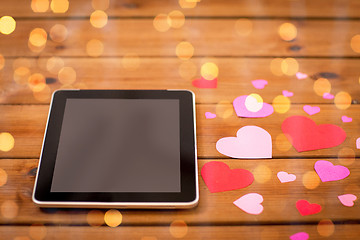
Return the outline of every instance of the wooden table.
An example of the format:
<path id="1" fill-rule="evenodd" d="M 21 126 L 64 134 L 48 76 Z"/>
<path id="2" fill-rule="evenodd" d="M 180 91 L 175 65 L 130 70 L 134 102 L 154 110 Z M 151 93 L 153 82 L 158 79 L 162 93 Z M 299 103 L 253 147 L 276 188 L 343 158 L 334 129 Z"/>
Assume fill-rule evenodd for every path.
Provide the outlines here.
<path id="1" fill-rule="evenodd" d="M 360 136 L 360 83 L 360 35 L 360 2 L 356 0 L 289 0 L 227 1 L 203 0 L 197 4 L 185 1 L 135 0 L 111 1 L 109 6 L 85 0 L 71 1 L 68 8 L 54 3 L 56 14 L 51 10 L 48 3 L 44 6 L 25 0 L 1 3 L 0 16 L 9 15 L 16 19 L 16 30 L 8 35 L 0 34 L 0 53 L 5 59 L 4 66 L 0 64 L 0 133 L 11 133 L 15 143 L 11 148 L 11 136 L 4 134 L 0 145 L 0 239 L 140 239 L 144 240 L 184 238 L 190 239 L 287 239 L 298 232 L 306 232 L 311 239 L 358 239 L 360 232 L 360 210 L 358 199 L 352 207 L 344 206 L 337 197 L 343 194 L 353 194 L 360 198 L 360 150 L 356 148 L 356 141 Z M 60 88 L 107 89 L 190 89 L 196 93 L 196 105 L 200 198 L 199 207 L 189 210 L 118 210 L 123 218 L 119 227 L 110 227 L 104 221 L 105 210 L 82 210 L 40 209 L 31 201 L 31 197 L 48 111 L 51 92 Z M 294 114 L 309 117 L 318 124 L 333 124 L 341 127 L 348 137 L 337 147 L 298 153 L 290 144 L 281 130 L 282 121 Z M 214 146 L 219 139 L 236 135 L 237 130 L 246 125 L 256 125 L 268 131 L 272 137 L 272 159 L 234 159 L 219 153 Z M 225 192 L 211 193 L 200 175 L 201 166 L 212 161 L 224 162 L 231 168 L 243 168 L 253 173 L 256 181 L 246 188 Z M 275 112 L 266 118 L 239 118 L 233 111 L 232 102 L 237 96 L 258 93 L 266 103 L 274 103 Z M 314 169 L 314 165 L 319 159 L 349 168 L 350 174 L 346 179 L 322 183 Z M 263 213 L 256 215 L 248 214 L 234 205 L 233 201 L 249 193 L 257 193 L 263 196 Z M 207 62 L 214 62 L 219 69 L 216 88 L 199 88 L 192 85 L 192 81 L 201 77 L 201 66 Z M 321 205 L 322 209 L 318 214 L 302 216 L 296 208 L 296 202 L 302 199 Z M 296 175 L 295 182 L 281 183 L 276 175 L 280 170 Z M 351 98 L 351 105 L 338 105 L 340 92 L 346 92 Z M 310 116 L 303 109 L 304 105 L 320 106 L 320 112 Z M 257 79 L 265 79 L 269 83 L 262 89 L 256 89 L 251 82 Z M 282 100 L 277 105 L 275 99 L 284 89 L 294 94 Z M 194 50 L 183 53 L 178 44 L 183 41 L 190 43 Z M 92 19 L 96 28 L 90 23 L 89 16 L 96 10 L 104 10 Z M 290 28 L 282 30 L 283 38 L 279 35 L 279 27 L 285 23 L 291 23 Z M 216 118 L 206 120 L 205 111 L 217 114 Z M 326 91 L 339 98 L 327 99 L 321 96 Z M 353 122 L 342 122 L 342 115 L 351 117 Z M 185 17 L 184 23 L 180 13 L 173 10 L 181 11 Z M 37 30 L 29 37 L 35 27 L 45 30 Z M 290 108 L 281 112 L 286 103 Z M 116 217 L 114 226 L 121 222 Z M 298 71 L 304 76 L 294 76 Z"/>

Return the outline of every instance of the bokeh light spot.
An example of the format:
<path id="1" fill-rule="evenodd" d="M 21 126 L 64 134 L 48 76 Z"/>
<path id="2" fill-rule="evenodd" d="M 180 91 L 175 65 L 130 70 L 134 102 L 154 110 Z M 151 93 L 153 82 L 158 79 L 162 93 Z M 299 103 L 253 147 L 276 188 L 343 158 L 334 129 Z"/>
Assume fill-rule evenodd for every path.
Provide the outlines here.
<path id="1" fill-rule="evenodd" d="M 46 85 L 46 80 L 44 76 L 40 73 L 33 73 L 28 79 L 28 84 L 32 91 L 36 92 L 40 91 L 44 89 Z"/>
<path id="2" fill-rule="evenodd" d="M 47 230 L 45 226 L 41 224 L 32 224 L 29 229 L 29 233 L 30 237 L 34 240 L 41 240 L 45 239 L 45 238 L 47 234 Z"/>
<path id="3" fill-rule="evenodd" d="M 357 53 L 360 53 L 360 34 L 356 34 L 358 35 L 353 36 L 351 40 L 350 45 L 353 51 Z"/>
<path id="4" fill-rule="evenodd" d="M 302 182 L 305 188 L 310 189 L 314 189 L 318 187 L 320 183 L 320 180 L 317 174 L 313 171 L 308 171 L 303 175 L 302 180 Z"/>
<path id="5" fill-rule="evenodd" d="M 92 0 L 92 5 L 93 9 L 97 10 L 101 10 L 104 11 L 108 9 L 109 7 L 110 1 L 108 0 Z"/>
<path id="6" fill-rule="evenodd" d="M 275 58 L 271 61 L 270 65 L 270 69 L 272 73 L 276 76 L 281 76 L 283 75 L 282 66 L 283 59 L 281 58 Z"/>
<path id="7" fill-rule="evenodd" d="M 6 171 L 1 168 L 0 169 L 0 187 L 5 185 L 7 182 L 8 176 L 6 172 Z"/>
<path id="8" fill-rule="evenodd" d="M 219 73 L 218 67 L 215 63 L 211 62 L 205 62 L 201 67 L 201 75 L 204 79 L 208 80 L 212 80 L 218 77 L 218 73 Z"/>
<path id="9" fill-rule="evenodd" d="M 290 136 L 286 136 L 286 135 L 282 133 L 278 135 L 277 135 L 275 140 L 275 144 L 276 148 L 280 151 L 285 152 L 291 149 L 292 145 L 291 141 L 288 140 L 292 138 Z"/>
<path id="10" fill-rule="evenodd" d="M 5 57 L 4 59 L 3 55 L 0 54 L 0 70 L 2 70 L 4 68 L 5 64 Z"/>
<path id="11" fill-rule="evenodd" d="M 49 0 L 32 0 L 31 3 L 31 7 L 34 13 L 35 12 L 46 12 L 49 8 Z"/>
<path id="12" fill-rule="evenodd" d="M 0 133 L 0 151 L 1 151 L 7 152 L 14 148 L 15 141 L 14 137 L 9 133 L 7 132 L 4 132 Z"/>
<path id="13" fill-rule="evenodd" d="M 71 67 L 64 67 L 59 71 L 58 76 L 59 82 L 65 85 L 68 85 L 74 83 L 76 80 L 76 74 L 75 70 Z"/>
<path id="14" fill-rule="evenodd" d="M 69 1 L 67 0 L 52 0 L 50 6 L 51 10 L 55 13 L 63 13 L 67 12 L 67 11 L 69 7 Z"/>
<path id="15" fill-rule="evenodd" d="M 234 112 L 233 106 L 231 102 L 225 101 L 220 101 L 216 106 L 216 115 L 221 118 L 226 119 L 232 116 Z"/>
<path id="16" fill-rule="evenodd" d="M 355 161 L 355 153 L 353 149 L 348 147 L 344 147 L 340 149 L 338 153 L 338 158 L 339 162 L 343 165 L 350 165 L 354 163 Z"/>
<path id="17" fill-rule="evenodd" d="M 10 16 L 4 16 L 0 18 L 0 31 L 1 33 L 6 35 L 10 34 L 15 30 L 16 26 L 16 21 Z"/>
<path id="18" fill-rule="evenodd" d="M 121 61 L 123 67 L 128 70 L 135 70 L 139 68 L 140 64 L 140 59 L 138 55 L 134 53 L 128 53 L 126 54 L 125 54 Z"/>
<path id="19" fill-rule="evenodd" d="M 122 215 L 119 211 L 115 209 L 111 209 L 106 212 L 104 216 L 104 220 L 107 225 L 111 227 L 115 227 L 119 226 L 122 222 Z"/>
<path id="20" fill-rule="evenodd" d="M 261 108 L 262 110 L 263 105 L 263 101 L 262 97 L 258 94 L 253 93 L 249 95 L 248 95 L 245 100 L 245 106 L 248 111 L 253 112 L 258 112 Z"/>
<path id="21" fill-rule="evenodd" d="M 176 49 L 176 54 L 180 59 L 185 60 L 189 59 L 193 56 L 194 52 L 194 48 L 192 44 L 186 41 L 184 41 L 177 44 Z"/>
<path id="22" fill-rule="evenodd" d="M 102 226 L 100 225 L 104 224 L 104 213 L 102 211 L 98 210 L 92 210 L 88 212 L 86 219 L 87 219 L 87 223 L 91 226 Z"/>
<path id="23" fill-rule="evenodd" d="M 185 9 L 186 8 L 195 8 L 197 4 L 197 1 L 184 0 L 180 0 L 178 1 L 180 6 L 180 7 Z"/>
<path id="24" fill-rule="evenodd" d="M 315 92 L 318 96 L 322 96 L 326 93 L 330 93 L 331 89 L 331 83 L 325 78 L 318 78 L 314 83 L 313 88 Z"/>
<path id="25" fill-rule="evenodd" d="M 98 28 L 102 28 L 106 25 L 108 21 L 108 17 L 106 13 L 104 11 L 100 10 L 96 10 L 91 14 L 90 18 L 90 22 L 93 27 Z"/>
<path id="26" fill-rule="evenodd" d="M 253 172 L 255 181 L 259 183 L 264 183 L 268 182 L 271 178 L 271 176 L 272 172 L 270 168 L 264 165 L 260 165 L 256 167 Z"/>
<path id="27" fill-rule="evenodd" d="M 185 17 L 184 15 L 181 11 L 175 10 L 169 13 L 167 17 L 168 25 L 173 28 L 180 28 L 184 25 L 185 21 Z"/>
<path id="28" fill-rule="evenodd" d="M 334 101 L 335 105 L 338 109 L 342 109 L 343 110 L 349 108 L 351 105 L 352 99 L 349 93 L 342 91 L 335 95 Z"/>
<path id="29" fill-rule="evenodd" d="M 45 85 L 43 89 L 39 91 L 33 91 L 33 95 L 36 100 L 42 102 L 48 102 L 50 100 L 51 96 L 51 90 L 49 86 L 47 85 Z"/>
<path id="30" fill-rule="evenodd" d="M 187 80 L 190 79 L 191 79 L 196 75 L 197 71 L 197 65 L 190 61 L 185 61 L 181 63 L 179 67 L 179 74 L 182 78 Z"/>
<path id="31" fill-rule="evenodd" d="M 23 85 L 27 84 L 28 80 L 30 76 L 30 69 L 26 67 L 17 67 L 19 68 L 15 69 L 13 77 L 15 82 L 18 84 Z"/>
<path id="32" fill-rule="evenodd" d="M 294 40 L 297 36 L 297 28 L 291 23 L 284 23 L 279 27 L 278 32 L 282 40 L 283 39 L 285 41 L 290 41 Z"/>
<path id="33" fill-rule="evenodd" d="M 1 205 L 1 206 L 0 210 L 3 217 L 7 219 L 14 219 L 18 214 L 19 207 L 18 206 L 16 202 L 12 200 L 5 200 Z"/>
<path id="34" fill-rule="evenodd" d="M 45 30 L 41 28 L 36 28 L 32 30 L 29 37 L 29 43 L 34 46 L 36 47 L 40 47 L 45 45 L 47 41 L 47 34 Z"/>
<path id="35" fill-rule="evenodd" d="M 52 57 L 47 60 L 46 67 L 49 72 L 53 74 L 58 74 L 60 70 L 64 67 L 64 61 L 59 57 Z"/>
<path id="36" fill-rule="evenodd" d="M 66 39 L 68 35 L 68 31 L 66 27 L 64 25 L 60 24 L 56 24 L 50 29 L 50 33 L 49 34 L 51 38 L 54 42 L 58 42 L 58 43 L 62 42 Z"/>
<path id="37" fill-rule="evenodd" d="M 165 14 L 159 14 L 154 18 L 153 23 L 153 25 L 156 30 L 160 32 L 167 32 L 165 31 L 169 30 L 170 26 L 167 19 L 169 17 Z"/>
<path id="38" fill-rule="evenodd" d="M 181 238 L 185 237 L 188 231 L 188 227 L 184 220 L 174 220 L 170 225 L 170 226 L 169 230 L 171 235 L 175 238 Z"/>
<path id="39" fill-rule="evenodd" d="M 334 232 L 335 231 L 335 227 L 333 223 L 330 219 L 324 219 L 320 221 L 317 226 L 317 230 L 320 236 L 327 237 L 331 236 Z"/>
<path id="40" fill-rule="evenodd" d="M 25 67 L 29 68 L 33 65 L 32 64 L 28 58 L 18 58 L 14 60 L 12 65 L 14 70 L 15 70 L 20 67 Z"/>
<path id="41" fill-rule="evenodd" d="M 243 19 L 238 19 L 235 24 L 235 30 L 238 35 L 242 37 L 244 37 L 250 35 L 253 29 L 253 25 L 252 21 L 248 19 L 242 18 Z"/>
<path id="42" fill-rule="evenodd" d="M 91 39 L 93 40 L 88 41 L 86 45 L 86 51 L 89 56 L 93 57 L 97 57 L 103 54 L 104 49 L 104 45 L 101 40 L 95 39 Z"/>
<path id="43" fill-rule="evenodd" d="M 291 104 L 291 102 L 289 98 L 282 95 L 277 95 L 273 100 L 272 104 L 275 112 L 280 113 L 282 114 L 287 112 L 290 108 Z"/>
<path id="44" fill-rule="evenodd" d="M 298 71 L 299 70 L 299 66 L 297 60 L 293 58 L 287 58 L 283 60 L 282 59 L 281 66 L 281 71 L 286 75 L 291 76 L 295 75 Z"/>

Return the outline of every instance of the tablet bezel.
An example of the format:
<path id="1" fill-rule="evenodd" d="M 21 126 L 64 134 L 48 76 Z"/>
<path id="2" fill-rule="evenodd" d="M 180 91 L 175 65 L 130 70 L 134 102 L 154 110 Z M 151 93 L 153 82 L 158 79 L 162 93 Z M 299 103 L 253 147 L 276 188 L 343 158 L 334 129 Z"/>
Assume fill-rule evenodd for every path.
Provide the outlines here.
<path id="1" fill-rule="evenodd" d="M 37 204 L 44 207 L 111 207 L 134 208 L 187 208 L 195 206 L 198 202 L 199 195 L 198 183 L 196 145 L 195 102 L 193 92 L 186 90 L 59 90 L 53 93 L 40 159 L 39 165 L 34 187 L 33 196 L 33 201 Z M 85 99 L 179 99 L 180 123 L 180 160 L 181 192 L 50 192 L 51 187 L 58 147 L 65 107 L 66 103 L 66 99 L 74 99 L 72 98 Z"/>

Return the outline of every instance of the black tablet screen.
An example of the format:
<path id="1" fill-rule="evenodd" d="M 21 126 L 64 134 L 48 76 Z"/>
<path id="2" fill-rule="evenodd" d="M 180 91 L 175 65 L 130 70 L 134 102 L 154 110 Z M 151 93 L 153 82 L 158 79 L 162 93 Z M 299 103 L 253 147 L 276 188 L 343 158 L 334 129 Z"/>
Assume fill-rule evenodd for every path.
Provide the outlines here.
<path id="1" fill-rule="evenodd" d="M 51 188 L 51 192 L 180 192 L 180 138 L 179 99 L 71 99 L 66 100 L 65 108 Z"/>

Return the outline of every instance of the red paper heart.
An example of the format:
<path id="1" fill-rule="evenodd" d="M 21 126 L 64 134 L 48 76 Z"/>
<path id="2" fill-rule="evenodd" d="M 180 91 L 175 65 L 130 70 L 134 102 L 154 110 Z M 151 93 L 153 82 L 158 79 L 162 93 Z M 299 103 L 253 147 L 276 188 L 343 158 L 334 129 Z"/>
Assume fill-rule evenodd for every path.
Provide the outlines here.
<path id="1" fill-rule="evenodd" d="M 212 80 L 207 80 L 202 77 L 201 78 L 193 80 L 192 83 L 192 85 L 198 88 L 217 88 L 217 78 L 215 78 Z"/>
<path id="2" fill-rule="evenodd" d="M 308 151 L 333 147 L 340 145 L 346 138 L 346 134 L 344 130 L 340 127 L 335 125 L 329 124 L 325 124 L 317 125 L 314 121 L 307 117 L 303 116 L 291 116 L 284 120 L 282 124 L 282 130 L 292 144 L 298 152 Z"/>
<path id="3" fill-rule="evenodd" d="M 321 206 L 318 204 L 310 204 L 308 201 L 304 200 L 298 200 L 296 203 L 296 207 L 301 215 L 304 216 L 319 213 L 321 210 Z"/>
<path id="4" fill-rule="evenodd" d="M 205 183 L 209 189 L 211 193 L 233 190 L 243 188 L 251 185 L 254 180 L 254 176 L 250 171 L 243 169 L 230 169 L 228 165 L 222 162 L 213 161 L 207 163 L 202 167 L 201 172 L 202 178 L 204 179 Z"/>

